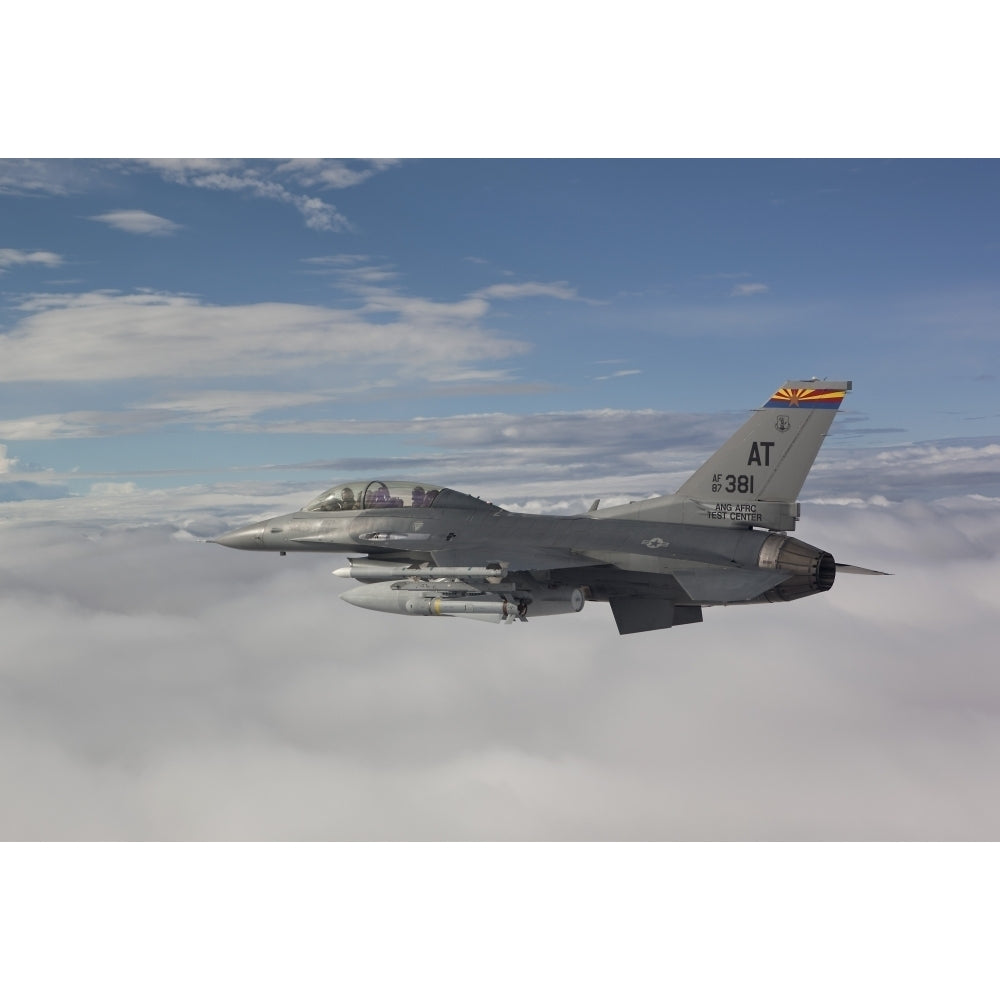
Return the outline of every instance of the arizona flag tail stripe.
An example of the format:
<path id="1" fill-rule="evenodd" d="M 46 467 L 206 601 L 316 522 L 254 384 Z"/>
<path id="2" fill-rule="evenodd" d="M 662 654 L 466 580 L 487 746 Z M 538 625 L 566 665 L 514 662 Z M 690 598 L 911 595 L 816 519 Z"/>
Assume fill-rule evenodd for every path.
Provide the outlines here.
<path id="1" fill-rule="evenodd" d="M 844 390 L 840 390 L 782 387 L 775 392 L 765 405 L 766 408 L 779 407 L 783 408 L 838 409 L 846 394 Z"/>

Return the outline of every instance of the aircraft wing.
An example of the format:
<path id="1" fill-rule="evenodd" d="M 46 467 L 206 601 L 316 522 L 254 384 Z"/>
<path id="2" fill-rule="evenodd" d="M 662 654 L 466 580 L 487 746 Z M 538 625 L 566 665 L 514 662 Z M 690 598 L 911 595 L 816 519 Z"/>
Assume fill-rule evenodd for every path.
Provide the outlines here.
<path id="1" fill-rule="evenodd" d="M 708 567 L 665 573 L 661 569 L 652 571 L 664 585 L 671 576 L 691 600 L 715 603 L 728 603 L 752 599 L 789 578 L 786 572 L 743 569 Z M 507 572 L 538 572 L 615 566 L 611 560 L 596 558 L 562 549 L 535 547 L 514 550 L 508 547 L 486 548 L 477 546 L 437 550 L 431 553 L 437 565 L 461 564 L 483 566 L 498 562 L 503 563 Z M 631 573 L 616 566 L 615 577 L 618 585 L 627 587 Z M 647 585 L 650 573 L 636 567 L 634 578 Z"/>

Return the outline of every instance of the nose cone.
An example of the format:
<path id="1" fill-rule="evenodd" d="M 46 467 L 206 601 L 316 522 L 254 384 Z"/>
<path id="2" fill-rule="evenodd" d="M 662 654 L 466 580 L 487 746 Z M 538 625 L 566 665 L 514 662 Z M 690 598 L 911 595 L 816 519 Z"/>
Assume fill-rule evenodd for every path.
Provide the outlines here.
<path id="1" fill-rule="evenodd" d="M 409 592 L 394 590 L 392 583 L 371 583 L 355 587 L 339 595 L 340 599 L 353 606 L 370 610 L 397 613 L 406 613 L 403 606 L 408 597 L 413 595 Z"/>
<path id="2" fill-rule="evenodd" d="M 379 610 L 375 607 L 378 603 L 375 595 L 371 593 L 368 587 L 363 585 L 347 591 L 339 595 L 340 599 L 353 606 L 374 610 Z"/>
<path id="3" fill-rule="evenodd" d="M 215 543 L 238 549 L 254 550 L 262 548 L 263 524 L 257 523 L 237 529 L 210 540 Z"/>

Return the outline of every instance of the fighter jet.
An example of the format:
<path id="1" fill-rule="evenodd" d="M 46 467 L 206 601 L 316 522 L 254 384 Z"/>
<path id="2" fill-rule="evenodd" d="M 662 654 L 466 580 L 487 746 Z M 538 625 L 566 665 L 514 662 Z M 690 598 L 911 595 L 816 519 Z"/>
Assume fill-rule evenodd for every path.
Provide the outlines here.
<path id="1" fill-rule="evenodd" d="M 701 622 L 704 607 L 788 602 L 830 590 L 838 571 L 877 573 L 837 563 L 831 554 L 790 536 L 800 517 L 799 493 L 851 381 L 786 381 L 675 493 L 606 508 L 597 499 L 587 513 L 574 516 L 532 515 L 511 512 L 465 493 L 420 482 L 372 480 L 332 486 L 299 511 L 238 528 L 211 541 L 249 551 L 352 553 L 347 565 L 332 572 L 362 584 L 340 595 L 345 602 L 369 610 L 414 616 L 440 616 L 498 623 L 527 622 L 543 616 L 578 613 L 588 600 L 609 604 L 620 635 Z"/>

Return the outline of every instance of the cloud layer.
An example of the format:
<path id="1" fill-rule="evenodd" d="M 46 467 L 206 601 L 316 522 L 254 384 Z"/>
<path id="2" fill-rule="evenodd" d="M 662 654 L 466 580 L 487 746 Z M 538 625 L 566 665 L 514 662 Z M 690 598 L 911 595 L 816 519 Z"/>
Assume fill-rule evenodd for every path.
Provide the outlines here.
<path id="1" fill-rule="evenodd" d="M 825 505 L 811 508 L 802 536 L 851 561 L 891 570 L 893 578 L 844 578 L 825 596 L 785 606 L 710 610 L 703 625 L 621 639 L 605 606 L 590 605 L 579 615 L 508 627 L 380 616 L 348 607 L 335 599 L 345 584 L 329 575 L 340 559 L 315 556 L 268 558 L 199 544 L 240 507 L 236 497 L 192 497 L 188 515 L 173 523 L 123 496 L 96 496 L 87 520 L 32 523 L 49 504 L 22 504 L 2 528 L 6 569 L 0 589 L 0 627 L 5 637 L 0 708 L 0 836 L 10 839 L 441 839 L 991 839 L 1000 835 L 1000 811 L 993 788 L 1000 759 L 1000 677 L 992 666 L 1000 537 L 995 500 Z"/>
<path id="2" fill-rule="evenodd" d="M 140 378 L 199 377 L 220 371 L 225 376 L 258 375 L 351 363 L 350 382 L 362 377 L 366 366 L 412 371 L 436 378 L 460 372 L 463 366 L 510 357 L 527 349 L 523 343 L 491 336 L 477 325 L 489 307 L 478 297 L 447 304 L 383 293 L 358 310 L 269 302 L 227 306 L 205 303 L 193 296 L 148 292 L 128 294 L 98 291 L 78 294 L 37 294 L 22 300 L 18 308 L 25 316 L 8 335 L 0 338 L 0 361 L 6 381 L 77 381 Z M 379 313 L 377 321 L 366 318 Z"/>

